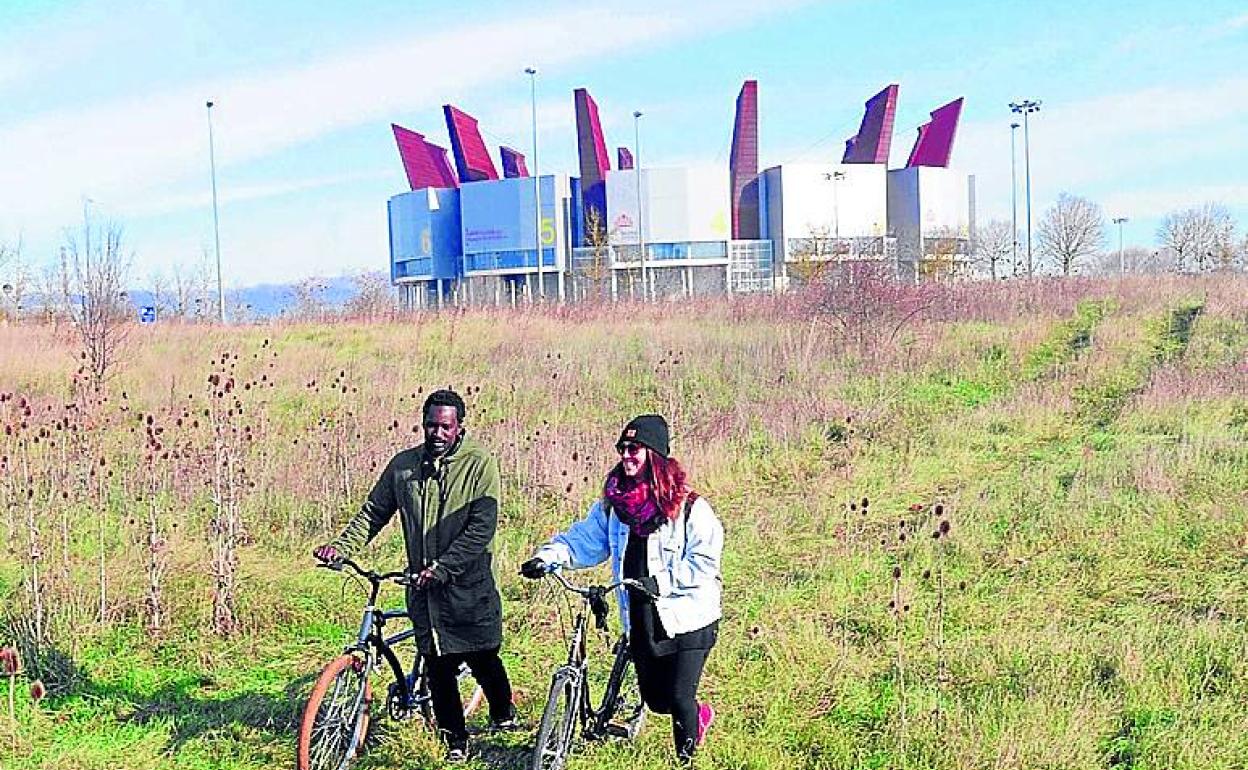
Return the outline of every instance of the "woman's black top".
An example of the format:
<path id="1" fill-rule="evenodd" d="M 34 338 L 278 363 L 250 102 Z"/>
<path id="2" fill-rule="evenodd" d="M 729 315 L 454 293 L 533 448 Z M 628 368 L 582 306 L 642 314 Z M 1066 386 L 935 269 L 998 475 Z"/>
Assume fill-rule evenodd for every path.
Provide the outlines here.
<path id="1" fill-rule="evenodd" d="M 630 644 L 635 654 L 646 654 L 651 657 L 670 655 L 682 650 L 709 649 L 715 644 L 717 638 L 718 620 L 714 621 L 703 628 L 670 637 L 663 628 L 654 601 L 636 591 L 631 591 L 629 597 Z M 647 564 L 647 539 L 630 532 L 622 564 L 622 573 L 625 578 L 640 579 L 649 575 Z"/>

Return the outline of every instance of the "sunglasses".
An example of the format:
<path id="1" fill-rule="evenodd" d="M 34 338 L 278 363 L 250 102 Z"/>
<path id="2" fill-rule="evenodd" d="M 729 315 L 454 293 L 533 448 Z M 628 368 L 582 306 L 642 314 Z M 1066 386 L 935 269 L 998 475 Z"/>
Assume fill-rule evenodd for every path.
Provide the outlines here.
<path id="1" fill-rule="evenodd" d="M 633 456 L 639 454 L 643 448 L 641 444 L 627 442 L 617 445 L 617 450 L 620 455 L 626 455 Z"/>

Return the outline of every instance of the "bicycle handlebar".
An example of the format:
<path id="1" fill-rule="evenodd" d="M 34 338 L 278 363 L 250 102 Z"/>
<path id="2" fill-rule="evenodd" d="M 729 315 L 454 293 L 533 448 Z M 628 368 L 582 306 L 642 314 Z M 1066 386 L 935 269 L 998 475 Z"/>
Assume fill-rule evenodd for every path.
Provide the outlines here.
<path id="1" fill-rule="evenodd" d="M 577 586 L 566 579 L 562 574 L 562 568 L 558 565 L 552 565 L 546 574 L 554 577 L 564 589 L 588 599 L 596 595 L 602 596 L 620 587 L 632 588 L 641 592 L 652 599 L 658 599 L 657 595 L 650 591 L 640 582 L 631 578 L 625 578 L 605 586 Z"/>
<path id="2" fill-rule="evenodd" d="M 374 584 L 378 584 L 389 581 L 405 587 L 411 585 L 412 576 L 404 571 L 397 571 L 385 573 L 378 573 L 372 570 L 365 569 L 351 559 L 344 557 L 332 562 L 320 561 L 317 566 L 339 572 L 343 571 L 343 567 L 348 567 L 359 576 Z"/>

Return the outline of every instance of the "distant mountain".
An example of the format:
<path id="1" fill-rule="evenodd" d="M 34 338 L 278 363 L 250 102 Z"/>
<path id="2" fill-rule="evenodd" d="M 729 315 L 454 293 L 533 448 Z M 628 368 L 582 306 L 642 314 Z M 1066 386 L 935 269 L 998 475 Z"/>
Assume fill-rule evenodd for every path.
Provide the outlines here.
<path id="1" fill-rule="evenodd" d="M 242 308 L 244 316 L 269 319 L 278 317 L 295 306 L 301 283 L 271 283 L 226 290 L 227 308 Z M 339 309 L 357 294 L 354 279 L 348 276 L 315 279 L 316 296 L 330 308 Z M 153 305 L 153 295 L 149 290 L 137 289 L 127 292 L 138 313 L 143 307 Z"/>

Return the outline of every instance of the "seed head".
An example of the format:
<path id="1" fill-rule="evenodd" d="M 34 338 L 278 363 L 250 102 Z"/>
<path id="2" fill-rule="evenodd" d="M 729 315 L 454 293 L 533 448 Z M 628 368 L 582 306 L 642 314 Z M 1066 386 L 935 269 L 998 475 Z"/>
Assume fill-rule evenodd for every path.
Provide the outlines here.
<path id="1" fill-rule="evenodd" d="M 14 676 L 21 670 L 21 661 L 19 652 L 16 647 L 8 647 L 0 648 L 0 674 L 7 676 Z"/>

